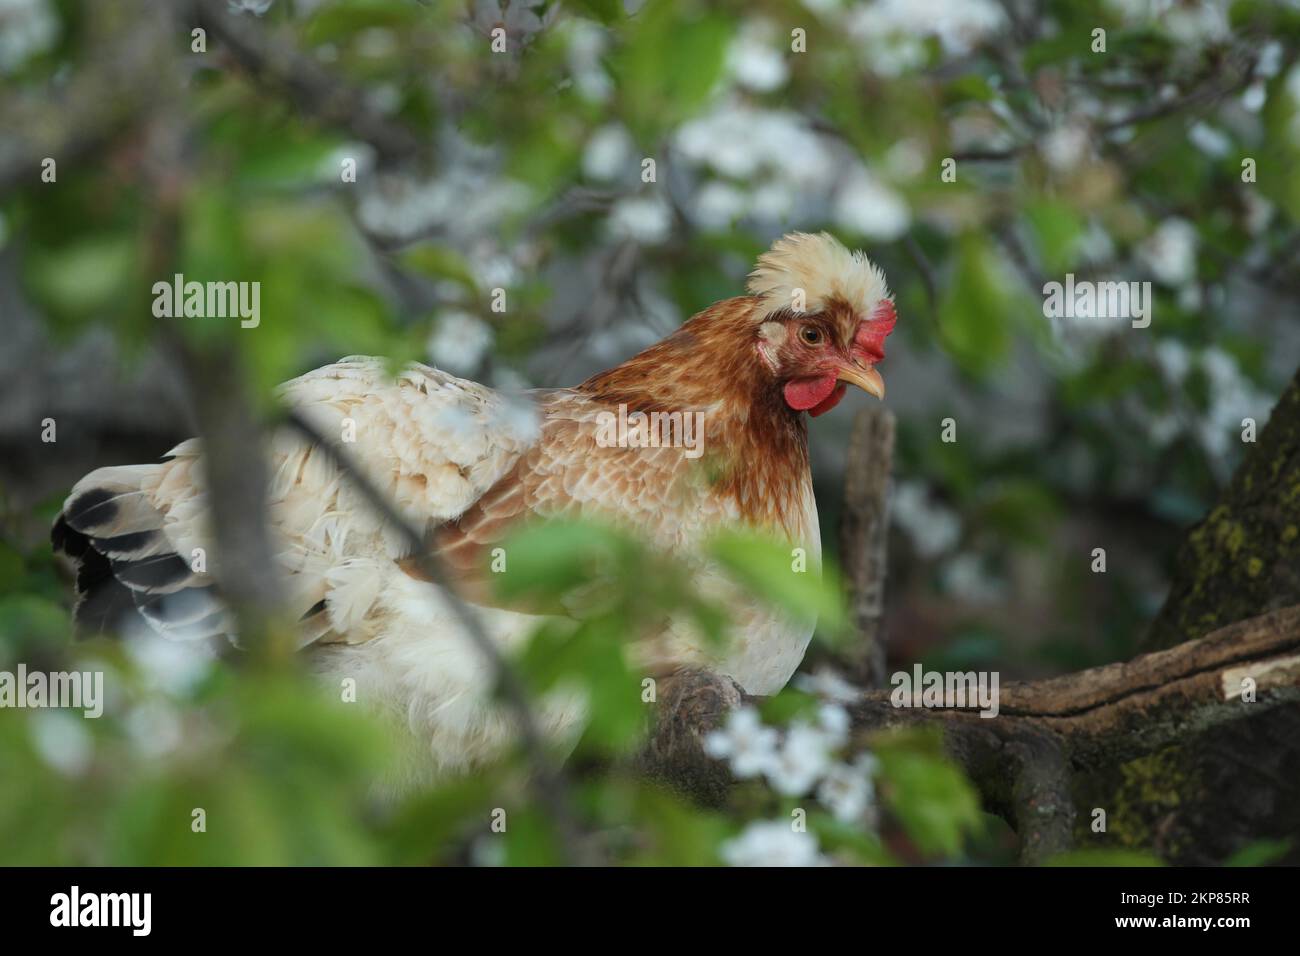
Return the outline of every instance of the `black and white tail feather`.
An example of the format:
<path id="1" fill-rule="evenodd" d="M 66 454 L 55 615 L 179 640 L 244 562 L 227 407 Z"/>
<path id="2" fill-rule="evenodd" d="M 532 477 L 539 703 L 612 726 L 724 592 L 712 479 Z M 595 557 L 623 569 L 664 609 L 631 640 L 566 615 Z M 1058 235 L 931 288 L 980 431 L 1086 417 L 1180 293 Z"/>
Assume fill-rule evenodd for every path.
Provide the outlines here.
<path id="1" fill-rule="evenodd" d="M 85 476 L 74 487 L 52 529 L 51 537 L 55 550 L 65 553 L 77 563 L 75 622 L 81 636 L 120 633 L 141 622 L 160 635 L 178 640 L 197 640 L 229 634 L 229 615 L 220 601 L 214 581 L 194 555 L 182 556 L 164 530 L 165 517 L 153 498 L 175 453 L 156 464 L 104 467 Z"/>
<path id="2" fill-rule="evenodd" d="M 200 442 L 189 439 L 155 463 L 106 467 L 88 474 L 75 485 L 52 529 L 53 546 L 77 563 L 76 623 L 82 633 L 124 633 L 143 626 L 169 639 L 192 641 L 218 637 L 234 639 L 232 618 L 220 599 L 215 553 L 211 551 Z M 338 434 L 345 420 L 355 432 L 354 457 L 415 524 L 435 525 L 458 516 L 493 484 L 536 439 L 535 422 L 520 423 L 502 395 L 426 366 L 412 365 L 394 379 L 383 360 L 353 356 L 287 383 L 280 395 L 327 434 Z M 397 560 L 404 554 L 401 536 L 372 511 L 326 453 L 286 431 L 272 436 L 269 462 L 269 519 L 288 609 L 299 621 L 301 643 L 362 643 L 390 630 L 409 610 L 385 605 L 380 596 L 389 586 L 405 587 Z"/>

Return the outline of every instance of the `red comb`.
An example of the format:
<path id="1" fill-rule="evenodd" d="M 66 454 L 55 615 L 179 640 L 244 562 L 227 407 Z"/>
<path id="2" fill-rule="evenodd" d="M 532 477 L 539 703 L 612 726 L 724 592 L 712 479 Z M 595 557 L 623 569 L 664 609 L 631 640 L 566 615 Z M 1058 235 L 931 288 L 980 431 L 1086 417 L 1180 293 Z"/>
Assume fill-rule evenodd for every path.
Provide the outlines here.
<path id="1" fill-rule="evenodd" d="M 894 329 L 897 319 L 893 302 L 886 299 L 878 304 L 867 319 L 860 323 L 855 336 L 855 347 L 867 353 L 872 362 L 878 362 L 884 358 L 884 340 Z"/>

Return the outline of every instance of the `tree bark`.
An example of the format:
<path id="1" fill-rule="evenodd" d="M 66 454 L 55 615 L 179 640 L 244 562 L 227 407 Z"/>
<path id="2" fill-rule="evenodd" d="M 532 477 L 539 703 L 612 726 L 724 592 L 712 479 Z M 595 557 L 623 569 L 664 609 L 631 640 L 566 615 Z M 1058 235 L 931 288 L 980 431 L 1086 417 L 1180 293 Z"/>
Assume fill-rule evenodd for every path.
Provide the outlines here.
<path id="1" fill-rule="evenodd" d="M 851 707 L 856 747 L 870 748 L 873 733 L 918 724 L 941 726 L 948 750 L 979 790 L 988 809 L 1003 816 L 1020 834 L 1024 862 L 1036 863 L 1075 844 L 1079 825 L 1088 832 L 1094 806 L 1112 813 L 1106 804 L 1080 804 L 1075 795 L 1075 781 L 1124 762 L 1152 756 L 1211 730 L 1255 724 L 1271 711 L 1300 703 L 1300 608 L 1299 604 L 1229 626 L 1178 647 L 1052 679 L 1008 684 L 1001 688 L 999 714 L 984 718 L 976 705 L 936 710 L 896 706 L 890 690 L 869 691 Z M 723 766 L 703 753 L 703 736 L 745 699 L 729 678 L 693 672 L 680 677 L 663 697 L 656 732 L 639 762 L 642 770 L 711 805 L 722 802 L 730 782 Z"/>
<path id="2" fill-rule="evenodd" d="M 1296 374 L 1237 471 L 1206 518 L 1190 532 L 1178 554 L 1170 594 L 1151 627 L 1145 642 L 1146 649 L 1165 648 L 1203 635 L 1223 625 L 1271 610 L 1300 602 L 1300 371 Z"/>
<path id="3" fill-rule="evenodd" d="M 853 679 L 867 687 L 883 686 L 887 679 L 883 630 L 884 598 L 887 566 L 888 490 L 892 468 L 895 433 L 895 416 L 882 405 L 871 405 L 862 410 L 854 421 L 846 456 L 844 506 L 841 530 L 841 556 L 848 593 L 849 610 L 857 639 L 849 653 L 847 663 Z"/>
<path id="4" fill-rule="evenodd" d="M 1300 787 L 1300 704 L 1292 703 L 1260 713 L 1255 719 L 1194 734 L 1144 758 L 1118 764 L 1111 772 L 1079 781 L 1077 798 L 1088 802 L 1107 801 L 1112 807 L 1110 841 L 1125 847 L 1147 848 L 1178 864 L 1218 864 L 1250 843 L 1263 839 L 1294 840 L 1283 861 L 1300 864 Z M 1265 427 L 1206 518 L 1190 531 L 1177 556 L 1170 594 L 1145 639 L 1147 649 L 1176 647 L 1225 625 L 1300 601 L 1300 371 L 1276 404 Z"/>

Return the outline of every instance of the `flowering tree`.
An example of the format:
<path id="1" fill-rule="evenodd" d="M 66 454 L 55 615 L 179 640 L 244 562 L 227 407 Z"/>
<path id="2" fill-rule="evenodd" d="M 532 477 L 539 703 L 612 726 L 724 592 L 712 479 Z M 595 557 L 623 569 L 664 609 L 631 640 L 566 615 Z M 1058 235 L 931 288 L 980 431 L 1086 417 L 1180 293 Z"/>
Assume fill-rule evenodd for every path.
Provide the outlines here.
<path id="1" fill-rule="evenodd" d="M 426 3 L 419 0 L 0 1 L 0 314 L 5 324 L 4 501 L 0 649 L 7 659 L 69 654 L 66 600 L 42 535 L 71 481 L 93 465 L 159 454 L 197 425 L 213 454 L 218 545 L 239 557 L 224 584 L 250 634 L 277 629 L 257 446 L 275 383 L 347 353 L 422 360 L 504 390 L 571 384 L 668 334 L 696 310 L 738 291 L 755 256 L 783 231 L 830 229 L 884 267 L 897 297 L 900 345 L 890 356 L 890 406 L 898 417 L 884 629 L 891 664 L 1040 678 L 1177 645 L 1300 601 L 1295 573 L 1300 402 L 1292 376 L 1300 362 L 1294 270 L 1300 209 L 1300 14 L 1290 3 L 1214 0 L 824 0 Z M 272 665 L 254 689 L 230 689 L 224 663 L 179 661 L 160 648 L 95 649 L 140 695 L 114 732 L 0 713 L 0 744 L 34 784 L 0 809 L 0 826 L 16 859 L 45 862 L 46 836 L 77 820 L 97 835 L 90 857 L 123 862 L 390 861 L 472 859 L 534 863 L 590 854 L 641 862 L 797 862 L 1011 857 L 1009 832 L 980 811 L 997 802 L 952 728 L 947 752 L 925 728 L 879 738 L 872 703 L 839 677 L 851 655 L 829 644 L 815 650 L 796 689 L 697 725 L 705 757 L 732 775 L 709 810 L 616 775 L 548 781 L 570 829 L 544 811 L 520 811 L 503 841 L 484 831 L 487 810 L 519 796 L 518 762 L 415 800 L 363 833 L 354 818 L 383 750 L 366 722 L 323 706 Z M 1074 845 L 1214 863 L 1299 826 L 1293 703 L 1138 752 L 1124 750 L 1050 783 L 1076 805 Z M 569 659 L 600 702 L 590 753 L 628 762 L 646 709 L 610 652 L 611 617 Z M 260 282 L 260 324 L 157 315 L 149 298 L 155 281 L 178 273 Z M 630 582 L 616 607 L 635 615 L 646 580 L 666 580 L 660 603 L 694 607 L 689 587 L 636 550 L 587 531 L 584 547 L 612 549 Z M 244 806 L 246 831 L 226 847 L 175 840 L 161 821 L 196 806 Z M 853 413 L 842 407 L 812 439 L 820 500 L 839 502 Z M 528 694 L 560 681 L 539 654 L 517 663 Z M 94 779 L 103 799 L 90 808 L 69 795 L 69 778 Z M 1261 779 L 1237 780 L 1224 752 L 1245 758 Z M 642 839 L 591 839 L 630 819 Z M 825 610 L 822 592 L 786 596 L 801 609 Z M 761 555 L 738 560 L 762 589 Z M 822 509 L 829 542 L 841 519 L 835 504 Z M 38 440 L 45 418 L 58 426 L 58 444 Z M 198 746 L 216 770 L 193 767 Z"/>

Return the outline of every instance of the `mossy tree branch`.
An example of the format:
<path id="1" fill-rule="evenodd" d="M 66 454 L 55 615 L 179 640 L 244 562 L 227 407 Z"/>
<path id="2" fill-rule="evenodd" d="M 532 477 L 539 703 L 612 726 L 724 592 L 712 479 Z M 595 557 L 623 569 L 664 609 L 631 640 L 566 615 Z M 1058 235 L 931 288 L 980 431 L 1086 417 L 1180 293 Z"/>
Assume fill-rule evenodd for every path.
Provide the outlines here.
<path id="1" fill-rule="evenodd" d="M 1022 859 L 1035 863 L 1070 846 L 1076 811 L 1070 788 L 1071 777 L 1151 754 L 1194 735 L 1254 718 L 1272 709 L 1300 702 L 1300 609 L 1300 604 L 1225 627 L 1203 638 L 1170 649 L 1052 679 L 1003 685 L 996 717 L 982 717 L 977 706 L 941 709 L 895 707 L 889 690 L 868 691 L 850 709 L 856 731 L 855 747 L 869 748 L 876 732 L 921 725 L 941 727 L 947 748 L 980 791 L 989 810 L 1005 817 L 1022 837 Z M 729 678 L 692 672 L 680 676 L 663 698 L 657 731 L 641 760 L 642 769 L 690 794 L 715 804 L 726 795 L 725 772 L 701 751 L 704 734 L 721 724 L 728 709 L 744 700 Z"/>

